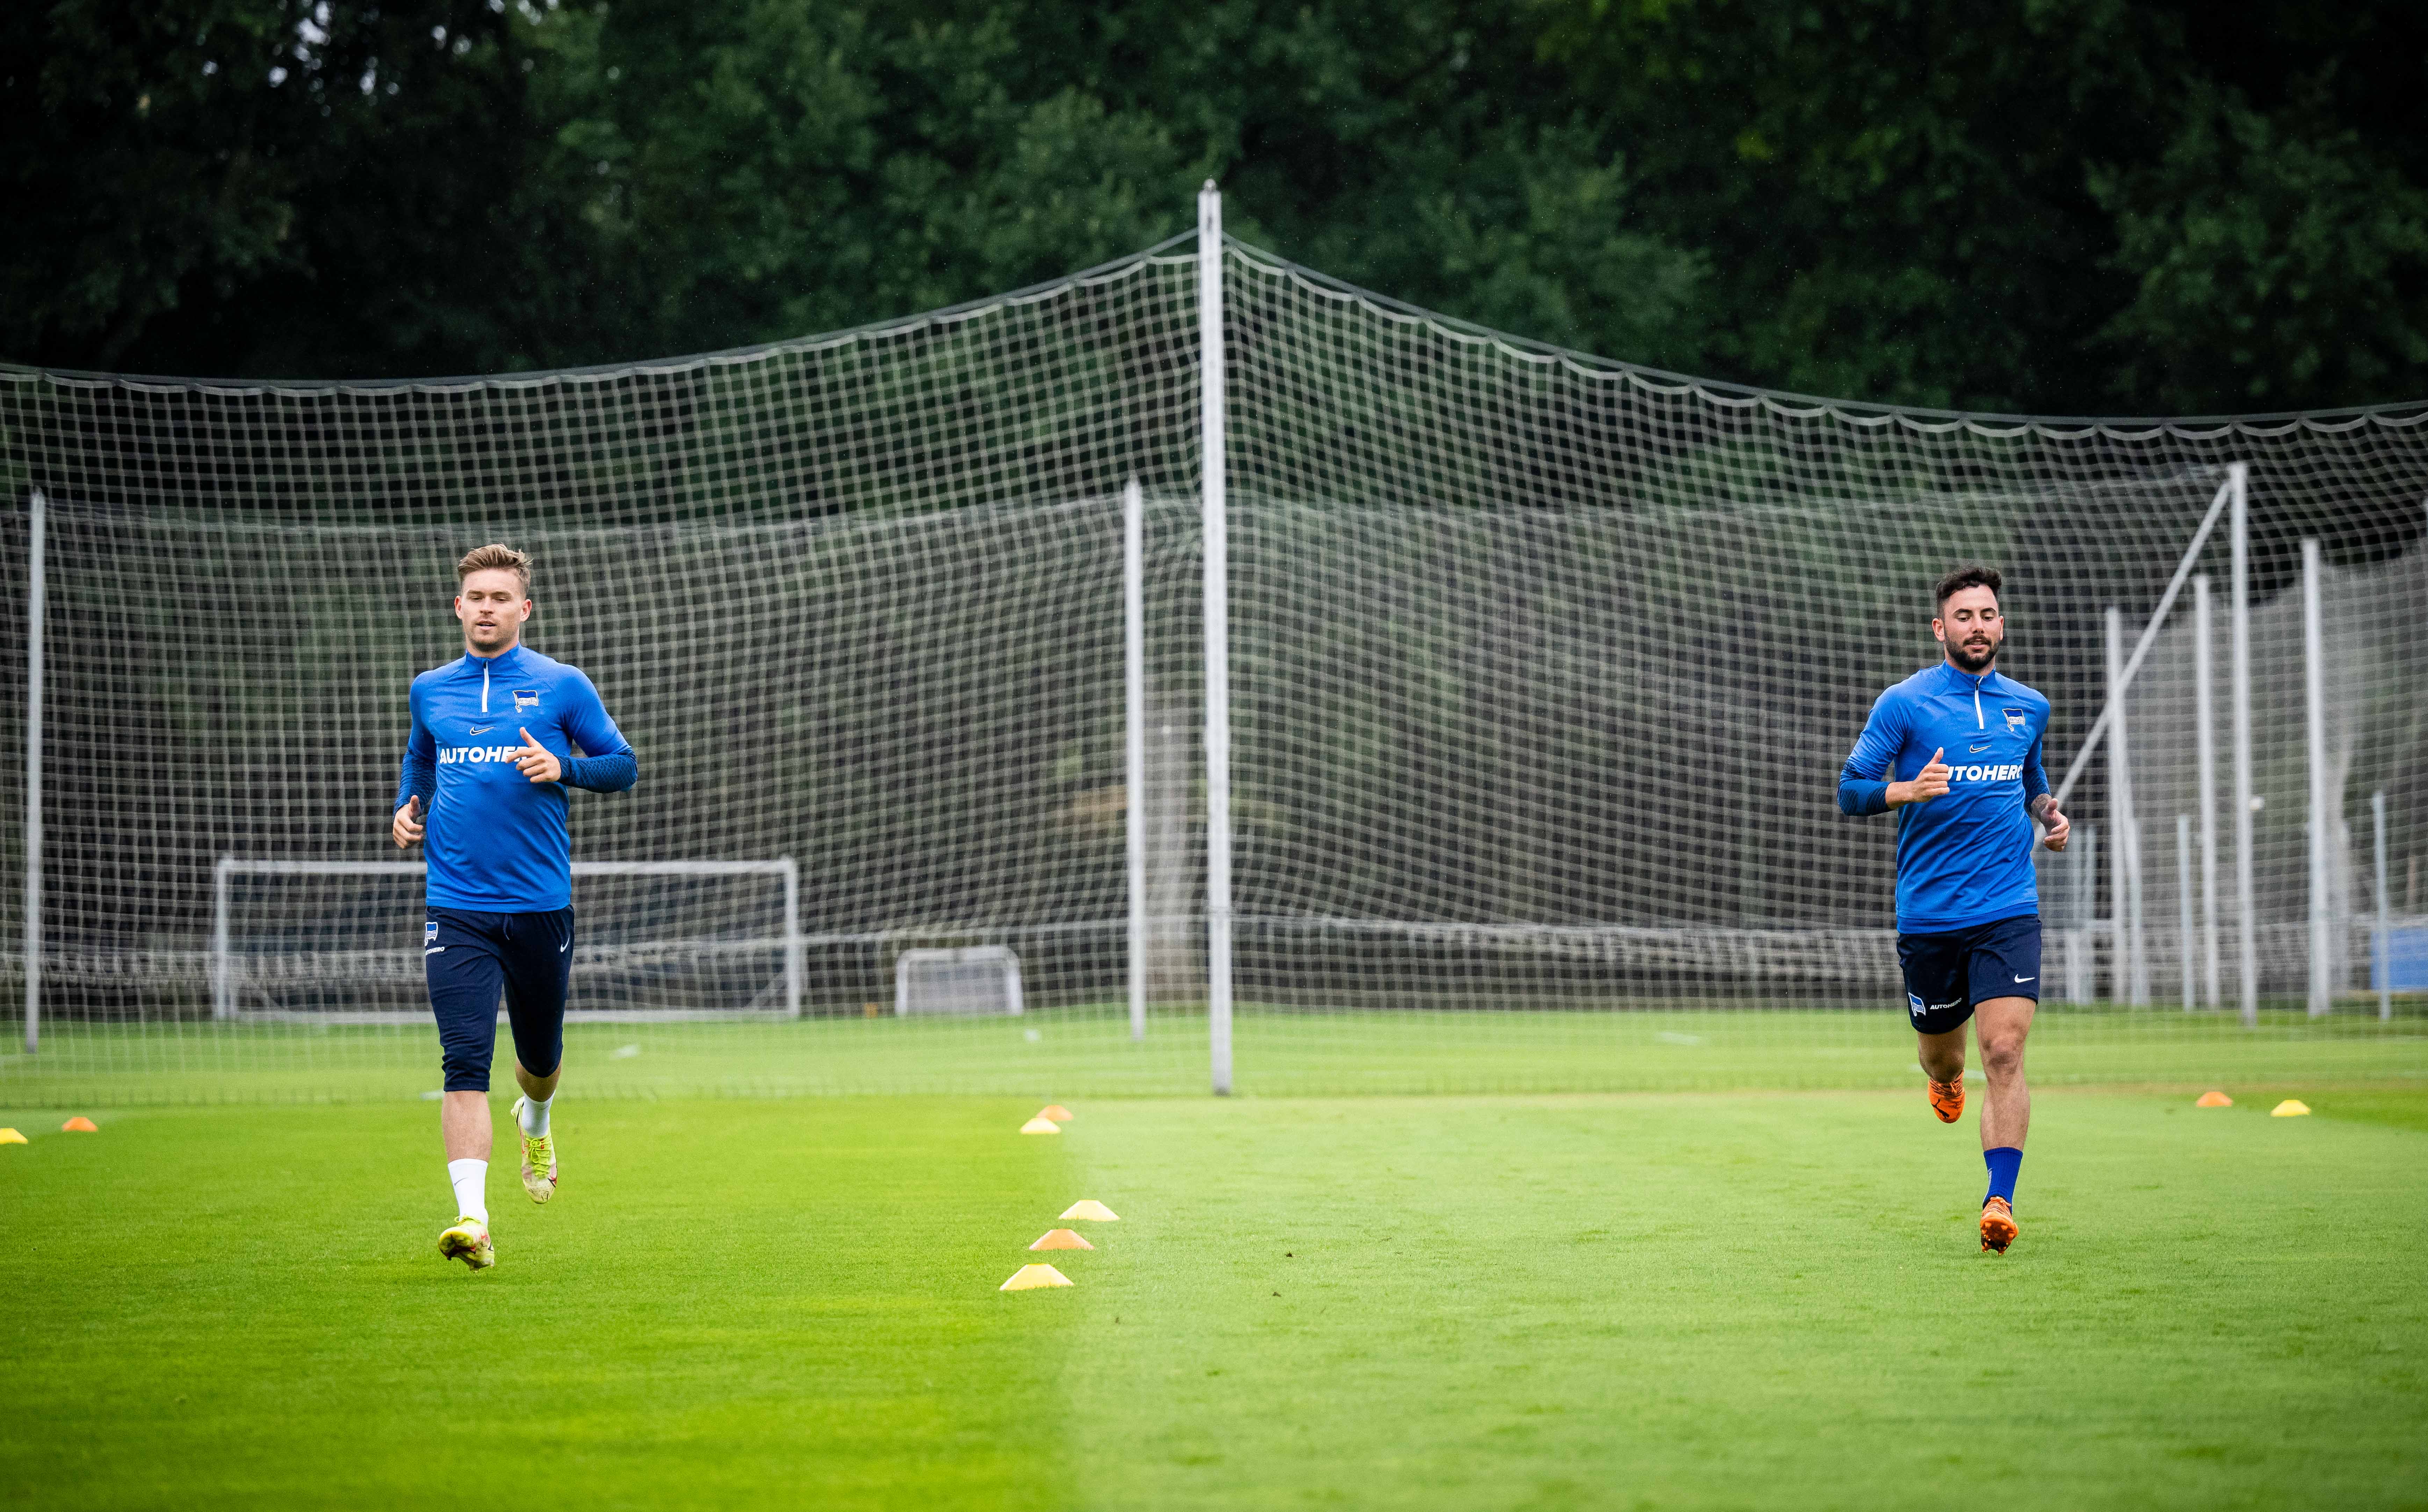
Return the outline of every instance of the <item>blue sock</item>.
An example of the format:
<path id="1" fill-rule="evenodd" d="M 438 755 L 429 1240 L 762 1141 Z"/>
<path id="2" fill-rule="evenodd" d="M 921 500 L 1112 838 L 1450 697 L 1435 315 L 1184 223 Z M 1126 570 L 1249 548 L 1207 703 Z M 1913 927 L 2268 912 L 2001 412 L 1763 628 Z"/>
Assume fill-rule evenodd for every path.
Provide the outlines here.
<path id="1" fill-rule="evenodd" d="M 1989 1188 L 1983 1202 L 1992 1197 L 2003 1198 L 2011 1206 L 2023 1154 L 2021 1148 L 2002 1146 L 1984 1150 L 1984 1159 L 1989 1174 Z"/>

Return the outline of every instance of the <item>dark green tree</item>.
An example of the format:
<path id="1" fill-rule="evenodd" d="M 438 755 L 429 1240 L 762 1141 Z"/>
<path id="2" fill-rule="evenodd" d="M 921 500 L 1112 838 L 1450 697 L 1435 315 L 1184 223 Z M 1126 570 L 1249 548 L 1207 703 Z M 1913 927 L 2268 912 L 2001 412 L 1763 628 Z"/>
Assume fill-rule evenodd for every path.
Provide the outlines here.
<path id="1" fill-rule="evenodd" d="M 72 366 L 242 374 L 397 375 L 631 359 L 799 335 L 977 297 L 1132 251 L 1188 226 L 1195 184 L 1220 178 L 1236 232 L 1345 278 L 1474 320 L 1609 355 L 1846 398 L 2005 410 L 2157 413 L 2357 403 L 2416 393 L 2428 353 L 2428 138 L 2417 122 L 2428 24 L 2412 7 L 2083 0 L 1462 0 L 1071 4 L 1071 0 L 940 0 L 858 8 L 790 0 L 179 0 L 140 10 L 69 0 L 0 18 L 0 100 L 12 143 L 5 178 L 22 232 L 0 255 L 0 355 Z"/>

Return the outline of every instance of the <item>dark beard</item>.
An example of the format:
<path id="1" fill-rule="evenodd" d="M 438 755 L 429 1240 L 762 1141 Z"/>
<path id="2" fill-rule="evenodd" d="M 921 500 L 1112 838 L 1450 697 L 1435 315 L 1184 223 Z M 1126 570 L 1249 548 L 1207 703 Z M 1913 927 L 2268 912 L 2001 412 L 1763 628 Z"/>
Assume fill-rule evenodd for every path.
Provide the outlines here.
<path id="1" fill-rule="evenodd" d="M 1957 643 L 1952 642 L 1947 645 L 1947 653 L 1951 662 L 1959 670 L 1967 674 L 1977 675 L 1987 670 L 1993 665 L 2001 647 L 1993 644 L 1977 658 L 1964 648 Z"/>

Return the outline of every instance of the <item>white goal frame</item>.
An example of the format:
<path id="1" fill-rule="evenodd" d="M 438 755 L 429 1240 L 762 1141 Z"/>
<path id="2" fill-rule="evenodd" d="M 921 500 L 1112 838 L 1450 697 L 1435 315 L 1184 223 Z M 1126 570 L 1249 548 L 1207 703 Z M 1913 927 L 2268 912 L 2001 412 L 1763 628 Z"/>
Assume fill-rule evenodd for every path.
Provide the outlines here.
<path id="1" fill-rule="evenodd" d="M 240 975 L 231 934 L 232 882 L 238 876 L 425 876 L 425 862 L 276 861 L 221 856 L 213 868 L 213 923 L 209 966 L 214 1020 L 232 1020 L 240 1016 L 236 1000 Z M 783 883 L 783 1018 L 801 1017 L 804 973 L 804 942 L 800 926 L 798 867 L 793 857 L 747 861 L 575 862 L 570 865 L 573 878 L 627 876 L 779 876 Z M 727 1011 L 580 1011 L 567 1012 L 568 1021 L 634 1022 L 644 1019 L 729 1017 Z M 401 1014 L 343 1015 L 385 1022 Z M 335 1021 L 341 1015 L 311 1015 Z"/>
<path id="2" fill-rule="evenodd" d="M 923 964 L 995 966 L 1000 971 L 1007 1008 L 1002 1017 L 1025 1016 L 1025 999 L 1019 957 L 1007 946 L 996 945 L 952 948 L 916 948 L 900 951 L 895 960 L 895 1017 L 926 1016 L 913 1010 L 911 982 L 915 970 Z"/>

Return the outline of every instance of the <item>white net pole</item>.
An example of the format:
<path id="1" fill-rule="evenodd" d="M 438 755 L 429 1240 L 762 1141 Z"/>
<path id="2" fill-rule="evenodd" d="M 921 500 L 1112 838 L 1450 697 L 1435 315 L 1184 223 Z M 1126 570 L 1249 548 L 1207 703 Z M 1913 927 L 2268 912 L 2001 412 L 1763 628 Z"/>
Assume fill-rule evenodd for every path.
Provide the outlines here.
<path id="1" fill-rule="evenodd" d="M 1229 597 L 1225 341 L 1223 288 L 1225 265 L 1220 192 L 1209 179 L 1199 196 L 1198 267 L 1203 516 L 1206 810 L 1206 897 L 1208 1034 L 1211 1089 L 1218 1094 L 1228 1095 L 1233 1086 L 1233 881 L 1229 649 Z"/>
<path id="2" fill-rule="evenodd" d="M 2106 737 L 2112 814 L 2111 899 L 2118 995 L 2136 1007 L 2147 1006 L 2147 977 L 2143 947 L 2140 853 L 2141 828 L 2134 795 L 2134 774 L 2126 697 L 2127 689 L 2121 609 L 2111 605 L 2104 613 L 2108 692 Z"/>
<path id="3" fill-rule="evenodd" d="M 1123 557 L 1124 647 L 1124 803 L 1127 921 L 1126 988 L 1131 1039 L 1144 1040 L 1150 961 L 1150 928 L 1147 887 L 1146 675 L 1143 490 L 1134 478 L 1124 487 L 1123 497 Z"/>
<path id="4" fill-rule="evenodd" d="M 2200 892 L 2200 956 L 2204 1003 L 2214 1011 L 2221 1003 L 2221 990 L 2217 912 L 2217 859 L 2213 664 L 2214 639 L 2210 576 L 2203 572 L 2194 578 L 2193 647 Z"/>
<path id="5" fill-rule="evenodd" d="M 786 1016 L 796 1021 L 802 1016 L 805 970 L 805 946 L 800 913 L 800 880 L 797 863 L 793 857 L 779 857 L 783 888 L 784 985 Z"/>
<path id="6" fill-rule="evenodd" d="M 2253 693 L 2250 627 L 2249 497 L 2246 468 L 2238 462 L 2230 470 L 2231 730 L 2234 764 L 2235 847 L 2239 1013 L 2245 1027 L 2257 1027 L 2259 978 L 2256 948 L 2254 761 L 2252 717 Z"/>
<path id="7" fill-rule="evenodd" d="M 39 1053 L 41 1035 L 42 957 L 43 831 L 42 791 L 43 700 L 46 531 L 44 496 L 39 488 L 30 495 L 29 507 L 24 830 L 25 861 L 23 896 L 24 1043 L 27 1056 Z"/>
<path id="8" fill-rule="evenodd" d="M 2175 824 L 2178 901 L 2178 957 L 2182 1003 L 2185 1012 L 2194 1011 L 2198 1005 L 2197 989 L 2199 955 L 2196 931 L 2192 815 L 2178 813 Z"/>
<path id="9" fill-rule="evenodd" d="M 2307 1013 L 2316 1018 L 2330 1012 L 2335 987 L 2335 951 L 2330 938 L 2331 857 L 2340 805 L 2340 795 L 2330 791 L 2333 779 L 2327 754 L 2325 694 L 2326 669 L 2321 598 L 2321 563 L 2318 540 L 2305 537 L 2301 543 L 2301 578 L 2305 751 L 2307 774 L 2307 918 L 2308 929 Z"/>
<path id="10" fill-rule="evenodd" d="M 2379 1021 L 2392 1020 L 2390 979 L 2390 913 L 2388 896 L 2386 794 L 2382 788 L 2371 794 L 2372 850 L 2375 916 L 2371 957 L 2372 978 L 2377 995 Z"/>

